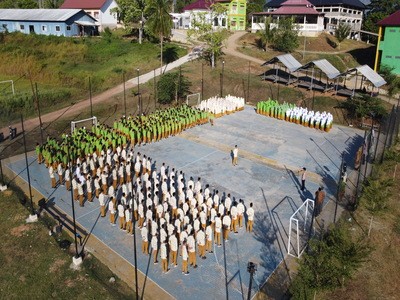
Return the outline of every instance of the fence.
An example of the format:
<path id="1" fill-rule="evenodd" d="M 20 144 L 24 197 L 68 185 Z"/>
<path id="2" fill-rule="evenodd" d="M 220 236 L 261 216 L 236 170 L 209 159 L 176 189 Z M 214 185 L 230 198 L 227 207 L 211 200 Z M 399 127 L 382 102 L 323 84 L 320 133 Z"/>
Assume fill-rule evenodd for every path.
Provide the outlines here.
<path id="1" fill-rule="evenodd" d="M 373 170 L 374 164 L 383 162 L 385 153 L 396 141 L 399 134 L 400 116 L 400 107 L 393 106 L 389 115 L 378 124 L 372 123 L 371 128 L 366 131 L 364 137 L 364 142 L 362 148 L 362 153 L 360 165 L 358 169 L 357 179 L 355 187 L 355 191 L 354 195 L 350 200 L 348 204 L 354 209 L 356 209 L 362 190 L 363 184 L 365 181 L 371 174 Z"/>

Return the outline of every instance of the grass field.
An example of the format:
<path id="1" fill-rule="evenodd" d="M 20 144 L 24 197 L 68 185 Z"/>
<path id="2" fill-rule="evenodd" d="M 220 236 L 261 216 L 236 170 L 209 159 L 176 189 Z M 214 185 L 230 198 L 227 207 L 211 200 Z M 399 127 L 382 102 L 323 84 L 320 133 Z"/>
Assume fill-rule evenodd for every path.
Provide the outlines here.
<path id="1" fill-rule="evenodd" d="M 21 111 L 26 117 L 33 116 L 35 106 L 33 101 L 31 81 L 38 84 L 38 90 L 42 114 L 68 105 L 72 102 L 89 97 L 89 78 L 90 76 L 93 95 L 123 82 L 123 72 L 126 79 L 136 76 L 136 68 L 140 69 L 142 73 L 159 67 L 159 45 L 146 42 L 140 45 L 114 35 L 102 37 L 88 38 L 71 38 L 51 36 L 29 35 L 19 33 L 7 34 L 0 50 L 0 60 L 6 62 L 0 65 L 0 80 L 14 80 L 15 84 L 16 95 L 12 96 L 10 84 L 4 84 L 0 86 L 0 104 L 3 108 L 0 112 L 0 126 L 18 118 Z M 165 60 L 171 61 L 187 53 L 187 49 L 171 44 L 167 44 L 164 51 Z"/>
<path id="2" fill-rule="evenodd" d="M 9 190 L 0 194 L 0 224 L 1 228 L 0 237 L 2 244 L 0 248 L 0 262 L 2 269 L 0 276 L 0 289 L 4 297 L 8 299 L 49 299 L 53 298 L 62 299 L 134 299 L 134 293 L 126 284 L 117 278 L 114 284 L 109 282 L 111 276 L 115 277 L 109 269 L 89 254 L 84 261 L 80 271 L 75 271 L 69 268 L 72 261 L 72 254 L 64 251 L 58 246 L 58 241 L 69 237 L 65 234 L 58 237 L 49 236 L 47 226 L 51 222 L 48 218 L 42 219 L 37 223 L 26 224 L 25 220 L 30 212 L 18 201 L 23 196 Z"/>

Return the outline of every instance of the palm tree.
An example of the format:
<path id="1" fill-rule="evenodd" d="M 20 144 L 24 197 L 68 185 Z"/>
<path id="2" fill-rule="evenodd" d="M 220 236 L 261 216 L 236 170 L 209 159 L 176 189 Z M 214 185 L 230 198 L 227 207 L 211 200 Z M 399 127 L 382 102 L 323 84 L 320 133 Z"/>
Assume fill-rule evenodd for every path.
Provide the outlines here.
<path id="1" fill-rule="evenodd" d="M 164 37 L 168 37 L 170 35 L 172 27 L 172 19 L 169 14 L 169 10 L 171 6 L 169 0 L 147 0 L 148 4 L 146 10 L 146 12 L 149 17 L 147 22 L 147 26 L 153 34 L 159 36 L 160 40 L 161 48 L 161 53 L 160 57 L 161 67 L 160 74 L 162 74 L 163 58 L 163 43 Z"/>

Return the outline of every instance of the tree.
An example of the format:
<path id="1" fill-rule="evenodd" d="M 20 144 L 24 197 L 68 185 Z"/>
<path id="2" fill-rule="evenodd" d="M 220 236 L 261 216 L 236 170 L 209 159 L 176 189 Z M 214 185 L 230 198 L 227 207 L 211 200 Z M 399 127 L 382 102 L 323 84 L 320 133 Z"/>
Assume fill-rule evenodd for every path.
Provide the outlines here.
<path id="1" fill-rule="evenodd" d="M 264 0 L 249 0 L 247 3 L 246 11 L 247 21 L 250 26 L 251 26 L 251 18 L 252 14 L 258 12 L 262 12 L 264 7 L 264 4 L 267 2 Z"/>
<path id="2" fill-rule="evenodd" d="M 286 52 L 291 52 L 295 50 L 299 46 L 298 35 L 298 30 L 294 24 L 294 19 L 290 17 L 285 18 L 280 18 L 278 25 L 274 32 L 272 41 L 272 45 L 277 51 Z"/>
<path id="3" fill-rule="evenodd" d="M 368 6 L 369 10 L 367 14 L 363 23 L 363 29 L 367 31 L 378 32 L 378 28 L 377 23 L 381 20 L 400 9 L 400 0 L 372 0 Z"/>
<path id="4" fill-rule="evenodd" d="M 265 29 L 263 30 L 258 31 L 258 35 L 260 36 L 260 45 L 263 49 L 264 47 L 267 52 L 268 49 L 268 45 L 272 43 L 274 39 L 276 31 L 276 27 L 272 28 L 271 27 L 271 18 L 272 17 L 268 16 L 265 21 Z"/>
<path id="5" fill-rule="evenodd" d="M 384 78 L 387 83 L 388 90 L 388 94 L 389 98 L 391 98 L 397 94 L 400 90 L 400 79 L 397 75 L 393 73 L 394 67 L 390 67 L 386 65 L 382 65 L 380 68 L 380 75 Z"/>
<path id="6" fill-rule="evenodd" d="M 157 91 L 158 102 L 162 104 L 169 104 L 175 99 L 177 100 L 185 96 L 189 93 L 189 89 L 191 85 L 190 81 L 188 79 L 178 72 L 166 73 L 168 74 L 163 75 L 157 83 Z"/>
<path id="7" fill-rule="evenodd" d="M 170 1 L 166 0 L 148 0 L 145 12 L 149 16 L 148 20 L 147 25 L 150 31 L 155 35 L 159 37 L 161 46 L 160 57 L 160 61 L 161 65 L 160 74 L 162 74 L 163 58 L 163 44 L 164 38 L 169 36 L 171 34 L 172 24 L 172 19 L 169 13 L 170 5 Z"/>
<path id="8" fill-rule="evenodd" d="M 349 36 L 351 29 L 351 28 L 348 24 L 342 23 L 340 23 L 337 28 L 335 32 L 335 37 L 336 37 L 338 41 L 339 49 L 340 51 L 341 43 Z"/>
<path id="9" fill-rule="evenodd" d="M 371 249 L 361 240 L 357 241 L 353 241 L 346 227 L 341 222 L 329 231 L 322 235 L 321 239 L 311 239 L 309 242 L 309 249 L 308 253 L 304 253 L 299 265 L 298 273 L 294 281 L 290 290 L 293 299 L 311 299 L 319 291 L 332 289 L 343 285 L 345 280 L 351 278 L 354 273 L 366 259 Z"/>
<path id="10" fill-rule="evenodd" d="M 212 23 L 214 19 L 219 19 L 219 17 L 224 16 L 226 17 L 226 7 L 222 6 L 223 5 L 217 3 L 211 6 L 211 21 L 207 19 L 207 13 L 202 13 L 196 14 L 191 25 L 191 29 L 188 30 L 187 35 L 190 40 L 196 39 L 206 43 L 206 46 L 202 53 L 201 57 L 210 62 L 212 68 L 215 68 L 215 63 L 218 58 L 223 54 L 222 50 L 223 42 L 225 36 L 224 29 L 219 28 L 215 29 Z"/>
<path id="11" fill-rule="evenodd" d="M 123 21 L 125 28 L 127 28 L 129 32 L 132 32 L 133 28 L 137 27 L 139 32 L 139 37 L 138 37 L 140 45 L 142 43 L 143 31 L 143 25 L 145 20 L 144 16 L 144 12 L 146 7 L 146 0 L 116 0 L 118 6 L 112 10 L 119 14 L 120 19 Z"/>
<path id="12" fill-rule="evenodd" d="M 368 95 L 362 95 L 360 96 L 346 99 L 346 101 L 341 103 L 339 107 L 347 110 L 348 114 L 351 118 L 360 118 L 368 116 L 373 114 L 376 121 L 380 119 L 387 114 L 386 110 L 381 99 L 376 97 L 372 97 Z"/>

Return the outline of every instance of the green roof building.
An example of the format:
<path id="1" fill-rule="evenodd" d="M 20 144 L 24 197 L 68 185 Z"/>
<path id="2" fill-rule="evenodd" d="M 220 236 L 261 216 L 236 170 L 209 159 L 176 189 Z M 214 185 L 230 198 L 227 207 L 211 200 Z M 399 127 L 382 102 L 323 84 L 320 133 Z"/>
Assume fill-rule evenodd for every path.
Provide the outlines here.
<path id="1" fill-rule="evenodd" d="M 389 67 L 394 68 L 392 72 L 400 76 L 400 11 L 399 9 L 398 11 L 377 23 L 379 27 L 379 34 L 376 55 L 374 69 L 377 73 L 381 66 L 385 65 Z"/>

